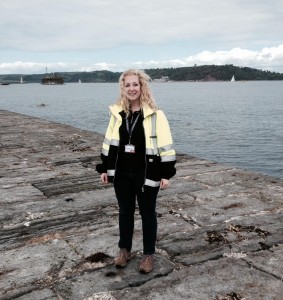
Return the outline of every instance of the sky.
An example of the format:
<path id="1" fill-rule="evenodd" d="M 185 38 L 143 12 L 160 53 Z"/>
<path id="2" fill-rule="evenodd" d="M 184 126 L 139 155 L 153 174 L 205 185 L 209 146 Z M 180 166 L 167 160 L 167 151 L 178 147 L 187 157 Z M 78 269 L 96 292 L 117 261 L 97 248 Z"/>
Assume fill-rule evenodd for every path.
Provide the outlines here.
<path id="1" fill-rule="evenodd" d="M 217 65 L 232 64 L 236 66 L 255 68 L 283 73 L 283 5 L 282 0 L 153 0 L 146 1 L 135 0 L 4 0 L 0 2 L 0 74 L 42 74 L 46 72 L 68 72 L 104 70 L 119 72 L 129 68 L 149 69 L 147 68 L 187 67 L 198 65 Z"/>

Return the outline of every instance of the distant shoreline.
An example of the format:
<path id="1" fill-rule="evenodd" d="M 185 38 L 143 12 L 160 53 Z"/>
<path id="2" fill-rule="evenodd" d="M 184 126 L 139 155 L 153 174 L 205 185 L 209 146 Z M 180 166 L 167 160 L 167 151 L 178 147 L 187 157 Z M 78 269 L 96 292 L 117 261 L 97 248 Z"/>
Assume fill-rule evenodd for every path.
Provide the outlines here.
<path id="1" fill-rule="evenodd" d="M 213 65 L 208 65 L 204 66 L 199 66 L 175 68 L 146 69 L 147 74 L 151 77 L 153 81 L 168 82 L 166 81 L 189 82 L 202 81 L 206 82 L 223 81 L 230 81 L 234 75 L 236 81 L 266 81 L 283 80 L 283 73 L 259 70 L 257 69 L 245 67 L 240 67 L 232 65 L 223 65 L 219 66 Z M 113 72 L 105 70 L 100 71 L 84 72 L 56 72 L 57 75 L 62 77 L 65 83 L 75 82 L 88 83 L 94 82 L 97 83 L 104 83 L 118 82 L 121 72 Z M 8 74 L 6 75 L 0 75 L 0 83 L 20 83 L 22 76 L 24 83 L 39 83 L 46 74 L 33 74 L 29 75 L 21 74 Z"/>

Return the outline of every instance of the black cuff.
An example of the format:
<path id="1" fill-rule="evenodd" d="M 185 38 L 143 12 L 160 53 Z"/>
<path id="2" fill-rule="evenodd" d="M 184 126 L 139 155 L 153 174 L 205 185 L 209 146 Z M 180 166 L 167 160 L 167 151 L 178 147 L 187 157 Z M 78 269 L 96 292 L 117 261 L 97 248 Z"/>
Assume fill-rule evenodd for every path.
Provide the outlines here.
<path id="1" fill-rule="evenodd" d="M 97 164 L 96 166 L 96 170 L 99 174 L 106 173 L 107 173 L 107 170 L 103 164 Z"/>

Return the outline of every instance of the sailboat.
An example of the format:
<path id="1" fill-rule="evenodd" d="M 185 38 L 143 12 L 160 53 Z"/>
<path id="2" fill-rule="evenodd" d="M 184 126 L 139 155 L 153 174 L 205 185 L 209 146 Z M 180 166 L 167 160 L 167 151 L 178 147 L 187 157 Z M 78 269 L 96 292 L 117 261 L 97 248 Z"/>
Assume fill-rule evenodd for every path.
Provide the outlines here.
<path id="1" fill-rule="evenodd" d="M 78 83 L 81 83 L 81 80 L 79 78 Z"/>
<path id="2" fill-rule="evenodd" d="M 21 77 L 20 82 L 22 85 L 23 83 L 23 77 Z"/>
<path id="3" fill-rule="evenodd" d="M 236 81 L 235 80 L 235 78 L 233 74 L 231 81 L 232 82 Z"/>

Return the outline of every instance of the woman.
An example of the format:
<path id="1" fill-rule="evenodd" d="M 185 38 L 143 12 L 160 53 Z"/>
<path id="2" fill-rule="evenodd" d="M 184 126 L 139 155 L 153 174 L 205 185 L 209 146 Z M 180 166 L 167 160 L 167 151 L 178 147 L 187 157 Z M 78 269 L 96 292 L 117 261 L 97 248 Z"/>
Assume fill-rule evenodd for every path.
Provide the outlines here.
<path id="1" fill-rule="evenodd" d="M 101 157 L 103 163 L 97 165 L 97 170 L 100 174 L 102 183 L 113 182 L 115 192 L 119 207 L 119 225 L 120 237 L 118 245 L 120 249 L 119 255 L 114 260 L 116 267 L 124 267 L 131 258 L 131 252 L 134 227 L 134 221 L 135 203 L 137 199 L 142 220 L 143 240 L 143 257 L 139 268 L 141 273 L 150 273 L 153 268 L 153 255 L 155 251 L 157 232 L 156 200 L 159 188 L 166 189 L 169 185 L 169 179 L 177 173 L 175 168 L 176 158 L 168 122 L 163 112 L 157 107 L 149 86 L 150 77 L 141 70 L 128 70 L 121 74 L 119 81 L 120 91 L 118 102 L 110 107 L 111 116 L 103 144 Z"/>

